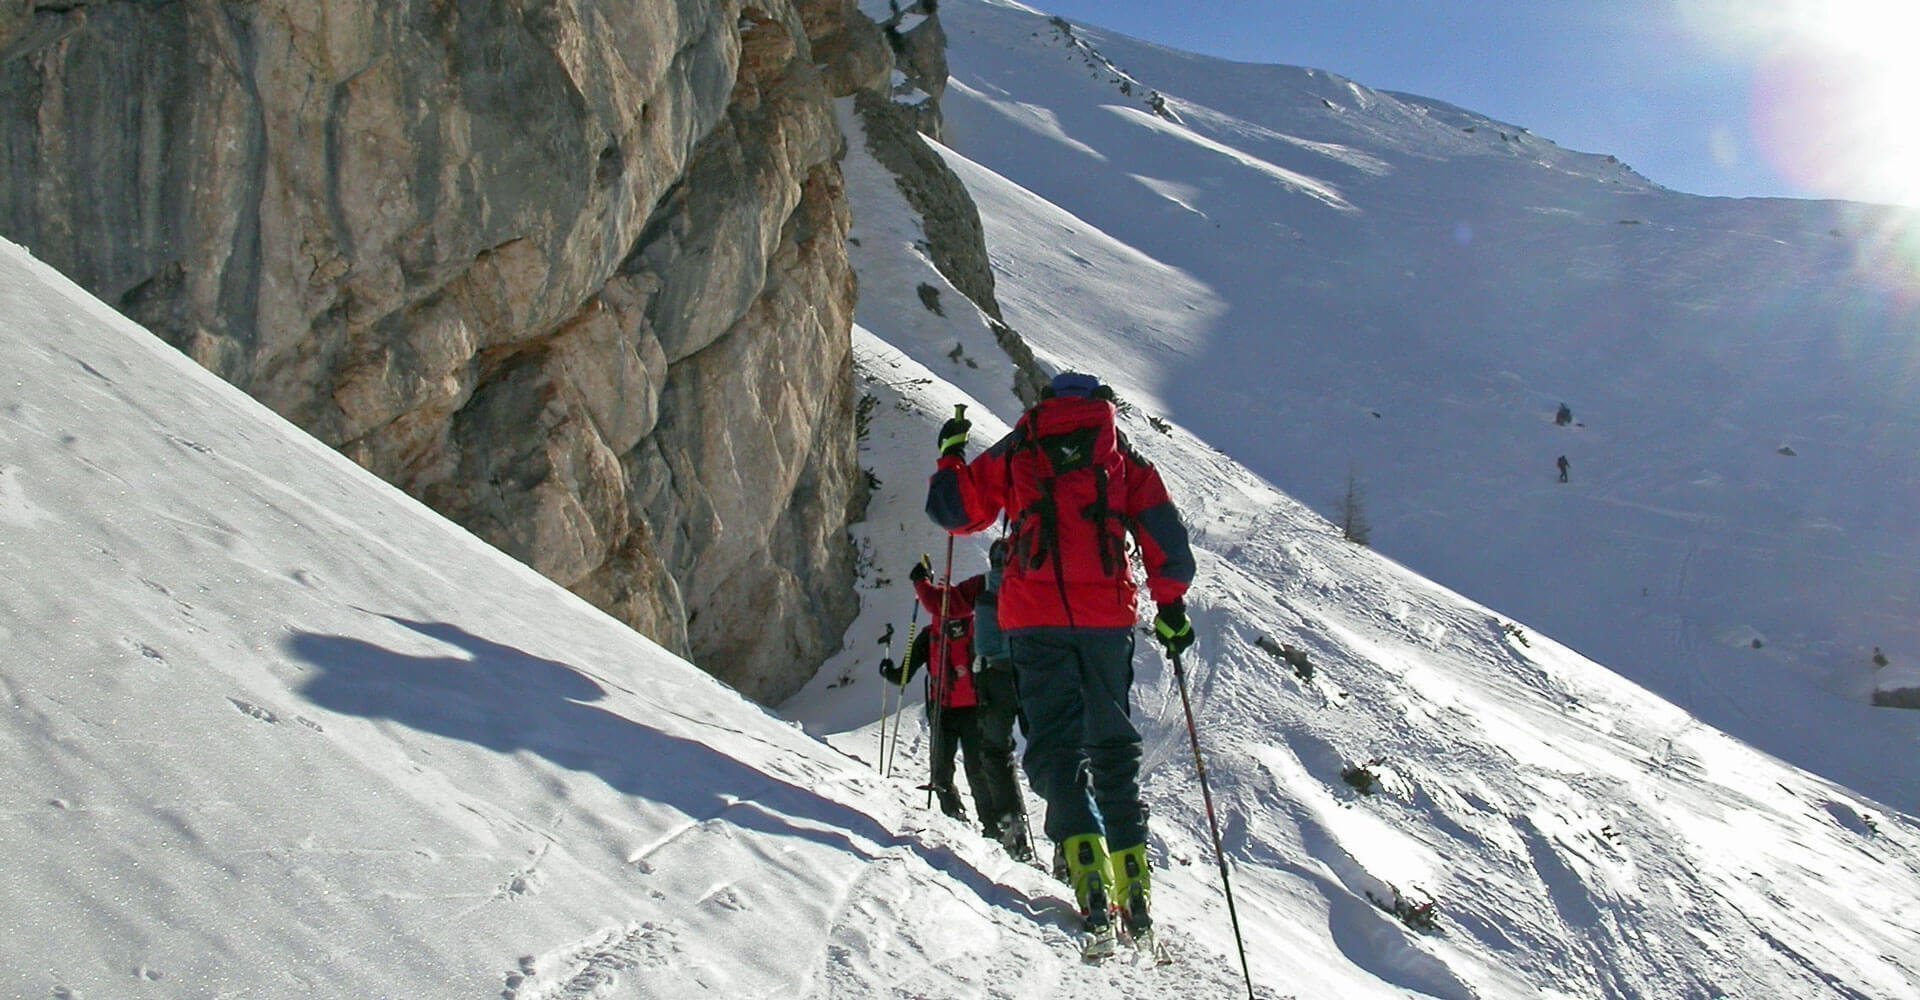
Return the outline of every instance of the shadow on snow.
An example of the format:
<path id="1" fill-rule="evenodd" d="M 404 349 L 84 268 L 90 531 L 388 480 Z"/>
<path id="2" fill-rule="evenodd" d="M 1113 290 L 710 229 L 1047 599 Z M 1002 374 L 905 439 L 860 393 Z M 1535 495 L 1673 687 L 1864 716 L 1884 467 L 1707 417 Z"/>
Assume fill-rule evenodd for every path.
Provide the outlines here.
<path id="1" fill-rule="evenodd" d="M 867 814 L 754 768 L 707 744 L 663 732 L 643 722 L 588 703 L 604 699 L 607 690 L 574 667 L 479 637 L 455 625 L 380 615 L 393 623 L 466 652 L 467 656 L 422 656 L 399 652 L 359 638 L 298 631 L 285 643 L 292 655 L 322 671 L 301 690 L 315 705 L 343 714 L 382 719 L 505 754 L 525 751 L 569 770 L 595 775 L 619 792 L 672 807 L 697 822 L 721 818 L 742 829 L 803 840 L 848 853 L 867 863 L 881 861 L 890 847 L 911 851 L 930 867 L 966 886 L 986 903 L 1032 919 L 1045 912 L 1045 903 L 994 881 L 945 846 L 895 834 Z"/>

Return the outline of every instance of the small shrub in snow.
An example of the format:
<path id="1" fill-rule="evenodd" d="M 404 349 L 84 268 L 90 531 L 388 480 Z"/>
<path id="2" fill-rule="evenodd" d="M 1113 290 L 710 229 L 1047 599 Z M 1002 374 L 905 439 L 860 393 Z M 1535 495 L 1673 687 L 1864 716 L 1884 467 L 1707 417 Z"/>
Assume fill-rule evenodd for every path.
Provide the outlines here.
<path id="1" fill-rule="evenodd" d="M 877 562 L 870 543 L 864 539 L 857 539 L 854 556 L 856 578 L 863 580 L 871 578 L 878 569 Z"/>
<path id="2" fill-rule="evenodd" d="M 1378 775 L 1372 768 L 1385 764 L 1385 758 L 1376 757 L 1365 764 L 1345 766 L 1341 774 L 1343 780 L 1362 794 L 1371 795 L 1381 788 L 1381 780 Z"/>
<path id="3" fill-rule="evenodd" d="M 1505 622 L 1501 624 L 1502 632 L 1524 647 L 1530 647 L 1530 643 L 1524 631 L 1512 622 Z"/>
<path id="4" fill-rule="evenodd" d="M 1147 419 L 1150 425 L 1157 431 L 1165 435 L 1170 435 L 1172 430 L 1172 425 L 1164 419 L 1156 415 L 1149 415 Z"/>
<path id="5" fill-rule="evenodd" d="M 856 406 L 855 416 L 857 441 L 866 441 L 871 429 L 872 414 L 879 404 L 879 399 L 871 394 L 863 394 Z"/>
<path id="6" fill-rule="evenodd" d="M 919 298 L 925 308 L 937 315 L 944 316 L 944 312 L 941 306 L 939 289 L 927 283 L 921 282 L 916 289 Z"/>
<path id="7" fill-rule="evenodd" d="M 1370 543 L 1371 527 L 1366 512 L 1366 499 L 1364 490 L 1355 472 L 1350 469 L 1346 482 L 1345 492 L 1336 510 L 1343 540 L 1365 547 Z"/>

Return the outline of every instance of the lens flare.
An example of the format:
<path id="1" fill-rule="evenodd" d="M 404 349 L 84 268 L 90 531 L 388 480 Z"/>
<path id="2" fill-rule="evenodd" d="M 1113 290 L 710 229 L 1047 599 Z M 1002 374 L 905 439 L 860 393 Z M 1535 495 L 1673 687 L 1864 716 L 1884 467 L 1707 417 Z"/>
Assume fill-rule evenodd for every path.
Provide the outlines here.
<path id="1" fill-rule="evenodd" d="M 1753 132 L 1762 155 L 1788 179 L 1807 190 L 1835 197 L 1920 206 L 1920 117 L 1914 114 L 1916 98 L 1920 98 L 1920 64 L 1913 56 L 1914 39 L 1920 38 L 1920 5 L 1908 0 L 1746 0 L 1735 4 L 1713 0 L 1691 6 L 1695 28 L 1723 46 L 1745 53 L 1755 64 L 1751 110 Z"/>

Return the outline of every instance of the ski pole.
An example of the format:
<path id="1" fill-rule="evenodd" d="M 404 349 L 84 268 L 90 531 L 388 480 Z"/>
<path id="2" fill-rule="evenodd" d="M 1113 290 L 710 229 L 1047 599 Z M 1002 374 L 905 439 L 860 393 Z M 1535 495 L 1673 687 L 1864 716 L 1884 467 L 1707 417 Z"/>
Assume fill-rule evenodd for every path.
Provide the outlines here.
<path id="1" fill-rule="evenodd" d="M 941 725 L 946 689 L 951 680 L 946 673 L 952 668 L 948 661 L 950 640 L 947 635 L 947 620 L 951 582 L 951 569 L 954 547 L 954 536 L 950 533 L 947 538 L 946 564 L 943 574 L 939 619 L 929 627 L 938 627 L 938 632 L 933 641 L 935 653 L 930 660 L 928 674 L 928 685 L 934 701 L 932 716 L 931 734 L 933 754 L 930 758 L 930 776 L 927 808 L 931 809 L 937 783 L 933 778 L 932 768 L 937 766 L 941 752 Z M 964 409 L 964 405 L 956 406 L 956 415 Z M 935 667 L 936 663 L 939 668 L 937 681 Z"/>
<path id="2" fill-rule="evenodd" d="M 916 591 L 913 601 L 903 663 L 900 668 L 901 676 L 893 716 L 893 732 L 888 746 L 883 777 L 890 778 L 894 762 L 897 758 L 897 749 L 901 720 L 899 716 L 904 707 L 905 684 L 909 681 L 914 640 L 917 634 L 917 622 L 921 605 Z M 920 563 L 930 565 L 930 556 L 922 555 Z M 887 721 L 883 719 L 883 732 Z"/>
<path id="3" fill-rule="evenodd" d="M 904 686 L 906 682 L 903 666 L 899 667 L 903 672 L 899 691 L 894 694 L 894 703 L 891 712 L 881 720 L 882 741 L 884 745 L 882 776 L 890 779 L 894 761 L 897 756 L 897 747 L 900 723 L 899 716 L 904 706 Z M 903 656 L 910 658 L 913 639 L 917 625 L 911 623 L 907 633 L 907 647 Z M 892 725 L 892 735 L 888 735 L 889 719 Z"/>
<path id="4" fill-rule="evenodd" d="M 1169 652 L 1182 702 L 1199 780 L 1227 903 L 1230 918 L 1246 983 L 1248 1000 L 1256 1000 L 1243 938 L 1236 911 L 1219 829 L 1187 687 L 1181 654 Z"/>
<path id="5" fill-rule="evenodd" d="M 881 711 L 879 718 L 878 742 L 875 765 L 876 772 L 884 773 L 884 763 L 886 739 L 886 720 L 888 716 L 889 692 L 889 685 L 883 676 L 881 688 Z M 884 671 L 891 663 L 890 649 L 881 662 L 881 667 Z"/>
<path id="6" fill-rule="evenodd" d="M 881 687 L 881 712 L 879 718 L 878 743 L 876 759 L 876 771 L 884 775 L 886 754 L 887 720 L 889 716 L 890 690 L 891 684 L 885 679 L 884 674 L 895 666 L 892 654 L 892 625 L 888 624 L 887 647 L 879 667 L 883 675 Z M 909 633 L 909 645 L 911 641 L 911 633 Z"/>
<path id="7" fill-rule="evenodd" d="M 894 762 L 897 757 L 897 747 L 901 722 L 899 717 L 904 707 L 904 687 L 906 680 L 903 672 L 908 668 L 902 665 L 903 674 L 899 691 L 895 696 L 892 714 L 892 734 L 890 739 L 886 739 L 887 719 L 882 720 L 883 739 L 888 743 L 882 777 L 891 777 Z M 907 648 L 906 657 L 910 660 L 913 640 L 917 631 L 917 617 L 918 607 L 917 602 L 914 610 L 915 621 L 911 622 L 907 634 Z"/>

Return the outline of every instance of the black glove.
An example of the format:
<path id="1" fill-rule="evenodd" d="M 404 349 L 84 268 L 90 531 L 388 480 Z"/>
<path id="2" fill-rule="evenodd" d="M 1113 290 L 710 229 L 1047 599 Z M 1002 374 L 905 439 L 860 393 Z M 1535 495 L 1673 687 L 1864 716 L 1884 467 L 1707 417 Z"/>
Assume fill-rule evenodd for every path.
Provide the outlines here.
<path id="1" fill-rule="evenodd" d="M 941 456 L 963 456 L 971 424 L 965 417 L 954 417 L 946 421 L 940 428 L 938 444 Z"/>
<path id="2" fill-rule="evenodd" d="M 1183 601 L 1176 601 L 1158 606 L 1158 613 L 1154 621 L 1155 636 L 1170 657 L 1176 657 L 1193 645 L 1195 637 Z"/>
<path id="3" fill-rule="evenodd" d="M 902 686 L 905 682 L 904 669 L 895 662 L 891 657 L 881 659 L 878 668 L 878 672 L 883 679 L 896 686 Z"/>
<path id="4" fill-rule="evenodd" d="M 909 578 L 911 582 L 918 583 L 926 579 L 930 576 L 930 568 L 928 562 L 924 559 L 915 563 L 909 574 Z"/>

